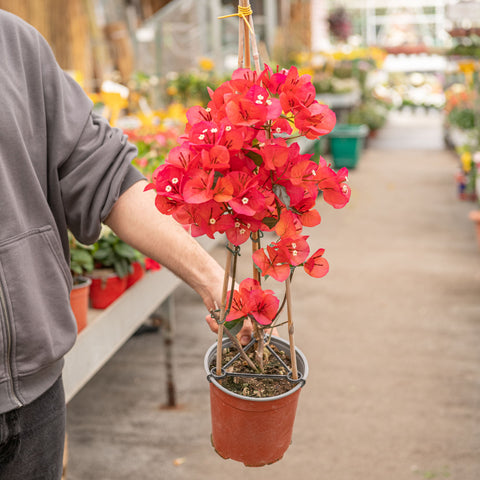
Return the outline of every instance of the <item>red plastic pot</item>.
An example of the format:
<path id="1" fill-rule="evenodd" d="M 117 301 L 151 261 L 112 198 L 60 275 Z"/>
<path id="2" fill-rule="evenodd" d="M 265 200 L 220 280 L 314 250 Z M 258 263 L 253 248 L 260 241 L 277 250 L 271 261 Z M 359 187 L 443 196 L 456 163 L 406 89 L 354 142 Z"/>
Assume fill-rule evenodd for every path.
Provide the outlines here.
<path id="1" fill-rule="evenodd" d="M 89 274 L 92 281 L 90 288 L 90 303 L 92 308 L 97 309 L 105 309 L 121 296 L 127 290 L 127 276 L 120 278 L 115 273 L 111 273 L 110 269 L 106 269 L 103 273 L 100 269 L 98 274 Z"/>
<path id="2" fill-rule="evenodd" d="M 82 276 L 76 278 L 70 294 L 70 302 L 77 324 L 77 332 L 80 333 L 85 328 L 87 324 L 88 312 L 89 294 L 91 282 L 91 279 Z"/>
<path id="3" fill-rule="evenodd" d="M 133 272 L 128 275 L 127 278 L 127 288 L 129 288 L 142 278 L 144 275 L 144 269 L 141 263 L 139 262 L 133 262 L 132 264 Z"/>
<path id="4" fill-rule="evenodd" d="M 258 467 L 273 463 L 281 459 L 291 443 L 294 422 L 299 395 L 308 373 L 308 365 L 305 357 L 301 351 L 297 349 L 297 366 L 303 380 L 287 393 L 278 396 L 267 398 L 253 398 L 241 396 L 226 389 L 212 376 L 209 367 L 214 361 L 216 354 L 216 343 L 207 352 L 205 356 L 205 366 L 210 384 L 211 417 L 212 423 L 212 444 L 218 454 L 225 459 L 229 458 L 243 463 L 247 466 Z M 272 338 L 272 342 L 282 350 L 289 352 L 288 342 L 279 338 Z M 226 338 L 223 346 L 228 346 L 229 342 Z"/>

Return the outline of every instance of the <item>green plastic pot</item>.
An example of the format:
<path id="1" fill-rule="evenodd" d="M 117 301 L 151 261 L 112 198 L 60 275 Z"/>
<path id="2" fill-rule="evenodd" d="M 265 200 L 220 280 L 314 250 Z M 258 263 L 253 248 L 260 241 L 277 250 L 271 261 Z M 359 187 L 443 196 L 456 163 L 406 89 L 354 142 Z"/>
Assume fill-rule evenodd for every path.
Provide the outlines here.
<path id="1" fill-rule="evenodd" d="M 345 167 L 351 169 L 355 168 L 357 164 L 364 146 L 365 138 L 367 137 L 369 130 L 366 125 L 361 125 L 339 124 L 332 131 L 328 136 L 330 141 L 330 148 L 334 167 L 338 169 Z"/>

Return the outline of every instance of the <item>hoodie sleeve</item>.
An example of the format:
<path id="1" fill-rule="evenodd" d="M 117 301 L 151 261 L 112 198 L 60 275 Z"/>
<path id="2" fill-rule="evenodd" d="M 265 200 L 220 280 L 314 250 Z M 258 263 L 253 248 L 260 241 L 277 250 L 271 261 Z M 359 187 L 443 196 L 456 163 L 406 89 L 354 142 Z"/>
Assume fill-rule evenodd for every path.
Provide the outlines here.
<path id="1" fill-rule="evenodd" d="M 92 112 L 92 103 L 79 85 L 59 67 L 48 45 L 44 41 L 41 48 L 43 71 L 43 84 L 46 118 L 47 150 L 49 178 L 55 178 L 58 194 L 51 197 L 58 197 L 62 203 L 66 224 L 78 240 L 87 244 L 93 243 L 99 236 L 101 229 L 101 223 L 107 216 L 121 193 L 134 183 L 144 177 L 130 164 L 137 153 L 136 147 L 130 144 L 121 130 L 111 127 L 103 117 Z"/>

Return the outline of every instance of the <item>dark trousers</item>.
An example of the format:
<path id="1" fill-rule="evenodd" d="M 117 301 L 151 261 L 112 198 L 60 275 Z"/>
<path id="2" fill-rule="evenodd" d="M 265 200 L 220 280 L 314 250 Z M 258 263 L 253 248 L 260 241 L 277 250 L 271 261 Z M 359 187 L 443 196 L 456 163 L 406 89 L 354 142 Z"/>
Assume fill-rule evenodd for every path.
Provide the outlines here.
<path id="1" fill-rule="evenodd" d="M 0 480 L 60 480 L 62 476 L 64 443 L 65 435 L 65 399 L 61 377 L 47 392 L 30 404 L 15 410 L 0 415 Z"/>

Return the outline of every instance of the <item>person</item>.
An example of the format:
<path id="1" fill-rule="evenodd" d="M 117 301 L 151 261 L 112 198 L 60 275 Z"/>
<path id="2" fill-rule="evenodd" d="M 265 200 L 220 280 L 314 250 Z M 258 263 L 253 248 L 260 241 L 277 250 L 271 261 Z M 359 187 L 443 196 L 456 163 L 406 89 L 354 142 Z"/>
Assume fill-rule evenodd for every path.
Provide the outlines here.
<path id="1" fill-rule="evenodd" d="M 59 67 L 48 44 L 34 28 L 13 14 L 0 9 L 0 88 L 0 201 L 0 480 L 57 480 L 61 478 L 65 427 L 65 402 L 61 377 L 64 356 L 76 341 L 76 326 L 68 298 L 72 283 L 69 267 L 68 229 L 82 243 L 91 244 L 99 237 L 102 222 L 109 226 L 118 236 L 138 250 L 162 264 L 188 283 L 200 296 L 209 312 L 220 304 L 224 271 L 213 258 L 170 217 L 161 215 L 155 207 L 155 191 L 144 191 L 147 182 L 130 163 L 137 153 L 124 134 L 92 111 L 92 104 L 79 85 Z M 246 326 L 242 334 L 249 336 L 251 327 Z"/>

